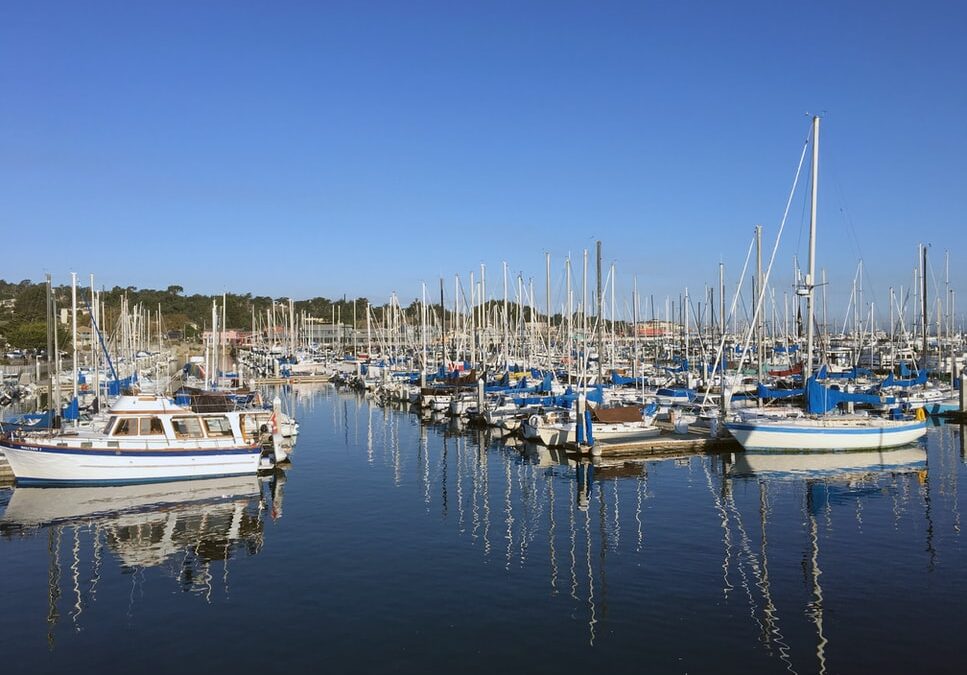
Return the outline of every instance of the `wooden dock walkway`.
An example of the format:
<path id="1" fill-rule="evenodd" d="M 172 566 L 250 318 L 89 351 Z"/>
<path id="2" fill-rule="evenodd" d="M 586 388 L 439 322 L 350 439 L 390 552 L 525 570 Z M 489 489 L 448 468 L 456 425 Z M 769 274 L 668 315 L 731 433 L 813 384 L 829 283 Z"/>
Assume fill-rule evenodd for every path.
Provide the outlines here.
<path id="1" fill-rule="evenodd" d="M 0 451 L 0 487 L 5 487 L 14 483 L 14 475 L 7 460 L 4 455 Z"/>
<path id="2" fill-rule="evenodd" d="M 684 456 L 698 454 L 729 454 L 742 451 L 742 445 L 729 434 L 711 439 L 706 430 L 692 429 L 686 434 L 674 433 L 672 424 L 660 422 L 656 425 L 662 429 L 662 433 L 657 437 L 628 443 L 596 443 L 593 451 L 586 446 L 580 447 L 575 443 L 568 443 L 565 447 L 570 451 L 588 453 L 606 458 L 657 457 Z"/>

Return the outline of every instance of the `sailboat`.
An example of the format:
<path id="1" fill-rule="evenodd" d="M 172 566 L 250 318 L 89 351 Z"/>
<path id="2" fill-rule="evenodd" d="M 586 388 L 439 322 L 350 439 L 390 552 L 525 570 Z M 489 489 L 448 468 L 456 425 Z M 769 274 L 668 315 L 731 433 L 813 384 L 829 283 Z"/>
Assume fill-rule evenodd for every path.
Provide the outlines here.
<path id="1" fill-rule="evenodd" d="M 903 446 L 917 440 L 926 433 L 926 420 L 906 417 L 892 418 L 831 414 L 839 402 L 850 400 L 850 395 L 827 387 L 812 370 L 813 363 L 815 262 L 820 117 L 814 115 L 812 125 L 812 188 L 810 218 L 808 270 L 803 286 L 797 289 L 797 294 L 806 298 L 808 319 L 807 350 L 804 371 L 807 376 L 805 390 L 805 413 L 787 417 L 742 415 L 724 425 L 746 450 L 820 452 L 838 450 L 880 449 Z"/>

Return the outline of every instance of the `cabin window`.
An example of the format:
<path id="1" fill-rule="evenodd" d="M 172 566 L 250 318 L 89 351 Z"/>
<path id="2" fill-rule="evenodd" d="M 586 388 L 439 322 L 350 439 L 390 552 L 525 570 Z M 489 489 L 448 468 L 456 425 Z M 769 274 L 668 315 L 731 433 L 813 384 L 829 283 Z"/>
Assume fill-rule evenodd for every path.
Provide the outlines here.
<path id="1" fill-rule="evenodd" d="M 119 419 L 113 433 L 114 436 L 134 436 L 138 435 L 138 418 L 126 417 L 128 418 L 119 418 Z"/>
<path id="2" fill-rule="evenodd" d="M 109 419 L 104 429 L 104 433 L 109 434 L 114 425 L 118 417 L 113 416 L 109 418 Z"/>
<path id="3" fill-rule="evenodd" d="M 230 423 L 227 417 L 208 417 L 204 419 L 207 432 L 209 437 L 232 437 L 233 435 Z"/>
<path id="4" fill-rule="evenodd" d="M 203 438 L 204 436 L 199 419 L 192 417 L 173 417 L 172 424 L 176 438 L 180 439 L 195 438 Z"/>
<path id="5" fill-rule="evenodd" d="M 163 435 L 164 432 L 161 420 L 157 417 L 144 417 L 140 419 L 140 435 Z"/>

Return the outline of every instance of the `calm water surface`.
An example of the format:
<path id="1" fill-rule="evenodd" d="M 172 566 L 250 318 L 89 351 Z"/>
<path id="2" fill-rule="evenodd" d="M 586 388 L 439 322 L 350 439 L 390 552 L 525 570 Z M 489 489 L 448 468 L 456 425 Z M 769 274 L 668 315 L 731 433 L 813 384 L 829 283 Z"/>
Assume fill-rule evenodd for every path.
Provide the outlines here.
<path id="1" fill-rule="evenodd" d="M 325 386 L 285 392 L 300 418 L 301 433 L 290 470 L 268 478 L 192 482 L 132 489 L 0 489 L 0 598 L 0 643 L 7 672 L 101 672 L 105 669 L 152 672 L 277 672 L 285 669 L 391 673 L 585 672 L 964 672 L 962 629 L 967 615 L 967 559 L 960 527 L 967 480 L 961 427 L 932 428 L 924 445 L 874 457 L 842 457 L 818 467 L 795 460 L 704 457 L 590 465 L 534 447 L 506 447 L 484 434 L 421 421 L 412 413 L 378 407 L 364 399 Z"/>

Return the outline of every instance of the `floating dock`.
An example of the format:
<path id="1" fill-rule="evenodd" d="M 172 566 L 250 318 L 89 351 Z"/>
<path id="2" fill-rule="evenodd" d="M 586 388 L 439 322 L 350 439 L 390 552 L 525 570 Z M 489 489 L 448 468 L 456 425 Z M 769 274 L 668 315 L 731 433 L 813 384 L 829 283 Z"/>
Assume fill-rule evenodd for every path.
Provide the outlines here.
<path id="1" fill-rule="evenodd" d="M 15 477 L 9 464 L 5 456 L 0 451 L 0 486 L 5 486 L 13 484 Z"/>
<path id="2" fill-rule="evenodd" d="M 585 453 L 603 457 L 656 457 L 681 456 L 699 454 L 729 454 L 742 451 L 742 445 L 730 435 L 712 438 L 708 433 L 697 430 L 691 430 L 687 433 L 674 433 L 671 424 L 658 422 L 657 426 L 662 427 L 662 434 L 648 439 L 624 443 L 596 443 L 594 447 L 582 446 L 572 442 L 564 446 L 568 451 Z"/>

